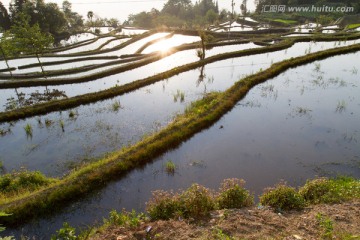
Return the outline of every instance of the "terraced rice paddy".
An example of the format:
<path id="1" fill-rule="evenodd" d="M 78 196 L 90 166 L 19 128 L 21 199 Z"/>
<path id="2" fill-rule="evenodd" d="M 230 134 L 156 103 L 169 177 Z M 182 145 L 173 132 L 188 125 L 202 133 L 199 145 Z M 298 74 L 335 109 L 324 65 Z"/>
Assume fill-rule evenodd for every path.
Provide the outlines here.
<path id="1" fill-rule="evenodd" d="M 45 78 L 37 65 L 13 71 L 14 79 L 6 72 L 0 74 L 0 120 L 8 114 L 21 112 L 30 106 L 39 107 L 74 100 L 71 107 L 45 108 L 38 114 L 26 113 L 10 121 L 4 119 L 0 124 L 0 158 L 4 172 L 22 169 L 42 172 L 48 176 L 61 178 L 87 164 L 95 162 L 108 153 L 134 144 L 169 125 L 179 115 L 184 114 L 191 104 L 214 92 L 225 92 L 246 77 L 270 69 L 280 62 L 332 49 L 343 49 L 347 46 L 358 46 L 360 37 L 357 33 L 344 36 L 313 35 L 295 34 L 240 35 L 214 32 L 215 40 L 209 43 L 205 58 L 201 62 L 195 51 L 201 46 L 196 30 L 191 34 L 183 32 L 150 32 L 125 29 L 120 34 L 93 36 L 89 33 L 70 39 L 64 50 L 45 55 L 40 59 L 44 63 L 58 62 L 53 65 L 46 65 L 45 70 L 53 75 Z M 305 179 L 318 175 L 329 176 L 339 173 L 359 177 L 358 167 L 360 154 L 358 145 L 359 131 L 360 102 L 358 89 L 359 51 L 328 58 L 290 69 L 250 89 L 249 93 L 215 124 L 192 137 L 181 145 L 153 159 L 146 160 L 147 164 L 130 171 L 84 198 L 73 201 L 52 215 L 44 216 L 34 222 L 8 229 L 9 234 L 48 237 L 66 221 L 74 226 L 79 227 L 101 221 L 111 209 L 143 210 L 152 190 L 186 188 L 194 181 L 214 189 L 222 179 L 231 177 L 244 178 L 249 182 L 248 187 L 257 194 L 265 187 L 284 179 L 295 185 L 303 184 Z M 10 66 L 16 67 L 37 63 L 36 58 L 28 57 L 9 61 Z M 170 160 L 176 164 L 175 174 L 169 175 L 164 169 L 164 163 Z M 132 89 L 112 96 L 105 93 L 126 87 Z M 91 100 L 80 100 L 103 92 L 107 97 Z M 31 136 L 24 131 L 24 126 L 32 126 Z M 148 77 L 154 77 L 154 81 L 147 83 Z M 0 69 L 7 67 L 1 60 Z M 143 35 L 129 36 L 140 31 Z M 15 88 L 7 83 L 20 84 Z"/>

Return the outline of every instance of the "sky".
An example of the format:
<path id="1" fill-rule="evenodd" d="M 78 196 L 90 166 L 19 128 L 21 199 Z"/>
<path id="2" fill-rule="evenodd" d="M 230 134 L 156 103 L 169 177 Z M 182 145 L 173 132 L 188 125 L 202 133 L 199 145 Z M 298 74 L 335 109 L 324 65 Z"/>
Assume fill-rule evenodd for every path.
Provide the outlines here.
<path id="1" fill-rule="evenodd" d="M 87 12 L 92 11 L 98 16 L 104 18 L 117 18 L 122 22 L 127 19 L 128 15 L 135 13 L 138 13 L 142 11 L 149 11 L 154 8 L 161 10 L 163 6 L 168 0 L 68 0 L 72 3 L 73 11 L 77 12 L 82 15 L 86 18 Z M 218 0 L 219 5 L 220 9 L 231 9 L 231 0 Z M 235 11 L 238 12 L 240 11 L 241 0 L 235 0 Z M 248 9 L 253 10 L 255 9 L 254 0 L 248 0 Z M 55 2 L 61 7 L 63 0 L 45 0 L 45 2 Z M 10 0 L 0 0 L 6 7 L 8 7 Z M 192 0 L 193 4 L 197 0 Z"/>

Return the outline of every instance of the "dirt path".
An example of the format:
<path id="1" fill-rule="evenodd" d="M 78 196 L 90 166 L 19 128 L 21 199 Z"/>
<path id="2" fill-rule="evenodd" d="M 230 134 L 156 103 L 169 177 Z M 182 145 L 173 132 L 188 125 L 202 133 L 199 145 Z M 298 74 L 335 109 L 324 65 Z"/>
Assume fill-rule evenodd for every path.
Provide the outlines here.
<path id="1" fill-rule="evenodd" d="M 267 208 L 260 209 L 256 207 L 237 210 L 223 210 L 213 212 L 211 218 L 202 222 L 192 223 L 182 220 L 159 221 L 143 223 L 138 227 L 134 229 L 128 229 L 121 227 L 112 227 L 103 233 L 99 233 L 93 240 L 108 239 L 106 240 L 149 239 L 174 239 L 178 240 L 195 239 L 254 239 L 284 239 L 288 240 L 309 239 L 360 239 L 360 200 L 357 201 L 333 205 L 320 205 L 312 206 L 300 212 L 293 212 L 278 214 Z M 151 227 L 150 233 L 146 234 L 146 229 Z"/>

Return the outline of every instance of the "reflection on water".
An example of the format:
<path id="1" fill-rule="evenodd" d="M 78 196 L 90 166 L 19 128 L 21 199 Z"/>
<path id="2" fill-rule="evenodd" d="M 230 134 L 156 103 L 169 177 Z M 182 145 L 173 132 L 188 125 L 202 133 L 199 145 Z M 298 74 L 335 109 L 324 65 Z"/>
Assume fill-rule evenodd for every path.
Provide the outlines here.
<path id="1" fill-rule="evenodd" d="M 360 151 L 359 144 L 360 100 L 358 74 L 354 69 L 360 69 L 359 61 L 360 53 L 334 57 L 289 70 L 275 78 L 255 87 L 238 105 L 211 128 L 196 135 L 176 149 L 165 154 L 143 168 L 131 172 L 126 178 L 113 183 L 83 200 L 69 206 L 62 214 L 28 225 L 23 228 L 24 233 L 29 235 L 36 234 L 47 236 L 66 221 L 75 226 L 92 225 L 95 218 L 99 222 L 113 209 L 121 210 L 121 208 L 143 210 L 152 190 L 159 189 L 176 189 L 189 187 L 192 183 L 197 182 L 211 188 L 218 188 L 221 181 L 226 178 L 244 178 L 247 182 L 247 187 L 256 195 L 260 194 L 263 188 L 274 184 L 283 179 L 296 186 L 304 183 L 306 179 L 319 175 L 350 174 L 359 178 Z M 177 171 L 172 177 L 165 173 L 163 166 L 169 159 L 177 165 Z M 339 102 L 344 100 L 347 106 L 343 112 L 336 111 Z M 313 79 L 320 75 L 328 84 L 314 84 Z M 189 96 L 180 81 L 172 89 L 180 89 L 186 93 L 185 102 Z M 214 84 L 225 80 L 226 75 L 222 78 L 216 75 Z M 206 65 L 205 75 L 210 76 Z M 225 75 L 227 70 L 217 71 Z M 122 101 L 124 108 L 129 104 Z M 168 100 L 174 104 L 170 95 Z M 157 96 L 159 92 L 154 93 L 153 97 Z M 339 84 L 342 80 L 347 84 Z M 198 71 L 192 74 L 197 76 Z M 164 105 L 168 102 L 163 100 Z"/>
<path id="2" fill-rule="evenodd" d="M 67 85 L 61 85 L 56 87 L 59 91 L 63 91 L 68 97 L 71 97 L 97 91 L 108 89 L 114 86 L 118 86 L 162 72 L 187 63 L 198 61 L 198 57 L 196 55 L 196 50 L 186 50 L 174 54 L 158 61 L 136 69 L 98 79 L 94 81 L 84 83 Z M 244 66 L 264 63 L 264 65 L 254 70 L 253 72 L 264 69 L 274 62 L 282 61 L 282 60 L 336 47 L 346 46 L 360 42 L 360 40 L 356 40 L 352 41 L 320 42 L 298 43 L 288 49 L 271 53 L 254 55 L 240 58 L 236 58 L 237 66 Z M 206 56 L 210 57 L 220 53 L 236 51 L 253 48 L 257 48 L 260 47 L 252 43 L 247 44 L 233 45 L 217 47 L 207 50 Z M 6 99 L 12 98 L 16 99 L 16 95 L 13 90 L 9 89 L 0 90 L 0 102 L 6 102 Z M 43 87 L 33 87 L 29 88 L 19 88 L 19 91 L 29 95 L 34 92 L 43 92 L 45 88 Z M 80 76 L 99 71 L 99 69 L 84 73 L 70 75 L 73 76 Z M 4 111 L 6 106 L 2 105 L 0 107 L 0 111 Z M 135 51 L 139 48 L 134 47 Z M 112 66 L 106 68 L 114 68 Z M 140 48 L 142 45 L 136 47 Z M 236 77 L 242 77 L 242 75 Z"/>

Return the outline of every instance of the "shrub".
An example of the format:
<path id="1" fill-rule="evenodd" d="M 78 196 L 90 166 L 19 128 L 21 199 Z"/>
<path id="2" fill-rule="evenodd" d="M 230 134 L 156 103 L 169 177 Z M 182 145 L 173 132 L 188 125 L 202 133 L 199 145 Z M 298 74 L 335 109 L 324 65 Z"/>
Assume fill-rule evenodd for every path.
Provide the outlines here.
<path id="1" fill-rule="evenodd" d="M 280 183 L 274 188 L 270 188 L 266 189 L 262 196 L 260 196 L 260 204 L 270 206 L 278 210 L 290 210 L 294 209 L 298 210 L 303 209 L 305 205 L 305 201 L 303 197 L 293 188 L 286 185 L 286 183 Z"/>
<path id="2" fill-rule="evenodd" d="M 244 189 L 245 181 L 241 179 L 225 179 L 222 184 L 220 190 L 220 191 L 217 197 L 217 202 L 220 209 L 229 208 L 240 208 L 252 205 L 254 201 L 253 200 L 253 196 L 250 195 L 248 190 Z"/>
<path id="3" fill-rule="evenodd" d="M 19 172 L 15 172 L 10 174 L 6 174 L 2 176 L 0 176 L 0 192 L 6 194 L 12 194 L 20 192 L 24 190 L 29 191 L 33 191 L 43 186 L 47 186 L 55 180 L 46 177 L 42 173 L 38 171 L 34 172 L 25 171 L 21 171 Z"/>
<path id="4" fill-rule="evenodd" d="M 130 211 L 132 212 L 127 212 L 124 210 L 120 213 L 119 213 L 115 210 L 114 210 L 110 212 L 110 215 L 109 220 L 105 220 L 105 223 L 118 226 L 126 226 L 135 227 L 139 225 L 142 219 L 144 219 L 144 215 L 142 214 L 137 214 L 135 210 Z"/>
<path id="5" fill-rule="evenodd" d="M 204 217 L 208 216 L 211 211 L 215 209 L 215 203 L 213 195 L 210 190 L 198 184 L 193 184 L 192 186 L 180 195 L 180 202 L 182 209 L 183 216 L 187 218 L 191 217 L 196 218 Z"/>
<path id="6" fill-rule="evenodd" d="M 329 180 L 325 178 L 318 178 L 320 179 L 315 179 L 311 181 L 307 181 L 307 182 L 304 186 L 300 188 L 299 192 L 305 200 L 309 202 L 309 203 L 316 204 L 322 202 L 327 202 L 331 199 L 328 198 L 331 191 L 331 184 Z"/>
<path id="7" fill-rule="evenodd" d="M 149 202 L 146 203 L 146 209 L 151 219 L 156 220 L 160 219 L 167 220 L 176 216 L 180 209 L 180 205 L 179 200 L 177 195 L 174 195 L 171 191 L 170 193 L 165 191 L 159 190 L 152 192 L 152 197 Z"/>
<path id="8" fill-rule="evenodd" d="M 339 177 L 335 179 L 320 178 L 309 181 L 301 188 L 300 188 L 299 192 L 303 197 L 307 201 L 312 204 L 325 203 L 338 203 L 347 200 L 360 197 L 360 182 L 352 178 L 348 177 Z"/>
<path id="9" fill-rule="evenodd" d="M 63 225 L 63 227 L 57 231 L 56 230 L 56 235 L 52 235 L 51 238 L 51 240 L 75 240 L 79 238 L 76 236 L 76 232 L 75 228 L 71 227 L 66 221 Z"/>

